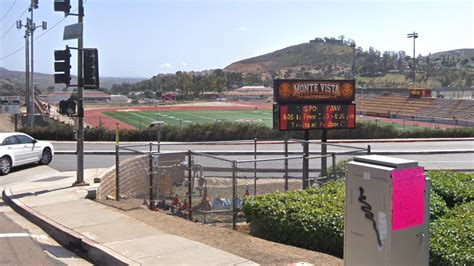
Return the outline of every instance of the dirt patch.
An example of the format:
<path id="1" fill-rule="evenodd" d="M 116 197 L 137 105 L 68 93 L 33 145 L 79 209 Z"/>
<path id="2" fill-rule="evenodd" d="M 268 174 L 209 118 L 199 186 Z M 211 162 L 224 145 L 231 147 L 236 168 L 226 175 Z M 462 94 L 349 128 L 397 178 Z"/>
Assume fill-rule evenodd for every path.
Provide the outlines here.
<path id="1" fill-rule="evenodd" d="M 13 117 L 13 115 L 9 114 L 0 114 L 0 123 L 1 127 L 0 128 L 0 132 L 13 132 L 15 127 Z"/>
<path id="2" fill-rule="evenodd" d="M 240 223 L 237 231 L 232 230 L 229 224 L 206 224 L 196 223 L 180 218 L 161 213 L 148 210 L 145 206 L 139 207 L 144 200 L 125 200 L 120 202 L 110 201 L 100 201 L 110 206 L 113 206 L 122 210 L 123 214 L 143 222 L 161 231 L 172 234 L 203 243 L 225 251 L 248 259 L 263 265 L 286 265 L 298 262 L 304 262 L 316 265 L 342 265 L 344 261 L 333 256 L 299 248 L 265 240 L 249 235 L 249 226 L 245 223 Z"/>

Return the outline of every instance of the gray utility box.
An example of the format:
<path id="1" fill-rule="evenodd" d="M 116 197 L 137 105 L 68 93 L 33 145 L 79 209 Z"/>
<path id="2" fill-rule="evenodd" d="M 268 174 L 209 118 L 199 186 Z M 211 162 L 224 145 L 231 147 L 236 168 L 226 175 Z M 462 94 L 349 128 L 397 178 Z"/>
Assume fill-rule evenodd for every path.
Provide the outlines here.
<path id="1" fill-rule="evenodd" d="M 356 156 L 353 161 L 348 164 L 348 174 L 346 180 L 345 222 L 344 253 L 344 265 L 429 265 L 429 205 L 430 183 L 425 177 L 423 168 L 415 161 L 376 155 Z"/>

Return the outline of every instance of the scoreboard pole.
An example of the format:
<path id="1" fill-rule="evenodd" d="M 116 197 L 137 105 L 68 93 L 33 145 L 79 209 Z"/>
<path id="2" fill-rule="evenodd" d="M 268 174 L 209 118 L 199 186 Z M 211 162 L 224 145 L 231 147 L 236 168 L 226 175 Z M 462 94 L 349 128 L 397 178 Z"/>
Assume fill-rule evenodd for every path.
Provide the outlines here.
<path id="1" fill-rule="evenodd" d="M 323 177 L 327 176 L 327 156 L 326 158 L 327 152 L 327 144 L 326 146 L 327 140 L 327 129 L 323 129 L 322 131 L 321 140 L 321 177 Z"/>
<path id="2" fill-rule="evenodd" d="M 309 153 L 309 130 L 305 130 L 304 136 L 305 140 L 303 144 L 303 156 L 304 154 L 303 163 L 303 189 L 306 189 L 309 185 L 309 159 L 308 161 Z"/>

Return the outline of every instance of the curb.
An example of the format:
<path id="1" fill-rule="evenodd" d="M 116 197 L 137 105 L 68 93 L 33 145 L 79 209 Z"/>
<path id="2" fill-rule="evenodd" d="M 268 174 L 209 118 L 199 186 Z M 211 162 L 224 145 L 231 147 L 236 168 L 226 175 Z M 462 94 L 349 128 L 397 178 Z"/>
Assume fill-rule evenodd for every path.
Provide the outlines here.
<path id="1" fill-rule="evenodd" d="M 63 246 L 79 255 L 86 258 L 95 264 L 102 265 L 138 265 L 140 264 L 118 253 L 113 250 L 94 241 L 46 217 L 23 203 L 19 199 L 15 199 L 15 195 L 11 192 L 11 188 L 6 188 L 2 194 L 3 201 L 18 213 L 47 232 L 52 237 Z"/>
<path id="2" fill-rule="evenodd" d="M 368 143 L 391 142 L 424 142 L 447 141 L 474 141 L 474 137 L 464 137 L 462 138 L 411 138 L 389 139 L 329 139 L 327 143 Z M 161 144 L 166 145 L 189 145 L 203 143 L 203 142 L 183 142 L 165 141 L 161 141 Z M 156 141 L 121 141 L 120 144 L 139 145 L 147 145 L 151 142 L 152 143 L 156 143 Z M 214 141 L 215 144 L 220 145 L 234 145 L 239 142 L 239 140 L 233 141 Z M 115 144 L 115 141 L 86 141 L 83 143 L 96 144 Z M 50 140 L 53 144 L 56 143 L 74 144 L 78 142 L 74 141 L 60 141 Z M 258 143 L 269 144 L 275 143 L 275 141 L 269 140 L 263 140 Z M 246 144 L 253 145 L 253 140 L 240 140 L 242 142 L 249 142 Z M 207 144 L 211 145 L 211 142 L 205 142 Z M 281 141 L 277 142 L 281 144 Z M 289 140 L 290 142 L 293 140 Z"/>

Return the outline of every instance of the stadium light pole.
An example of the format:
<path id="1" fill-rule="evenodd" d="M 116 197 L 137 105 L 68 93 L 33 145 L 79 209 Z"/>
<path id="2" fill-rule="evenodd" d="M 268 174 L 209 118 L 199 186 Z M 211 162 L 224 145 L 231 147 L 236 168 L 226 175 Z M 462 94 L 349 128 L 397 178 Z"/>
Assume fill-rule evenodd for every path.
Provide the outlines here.
<path id="1" fill-rule="evenodd" d="M 418 39 L 418 33 L 415 32 L 407 34 L 407 38 L 413 38 L 413 68 L 412 66 L 413 72 L 413 88 L 415 88 L 416 77 L 416 73 L 415 69 L 416 65 L 415 45 L 415 41 L 417 37 Z"/>

